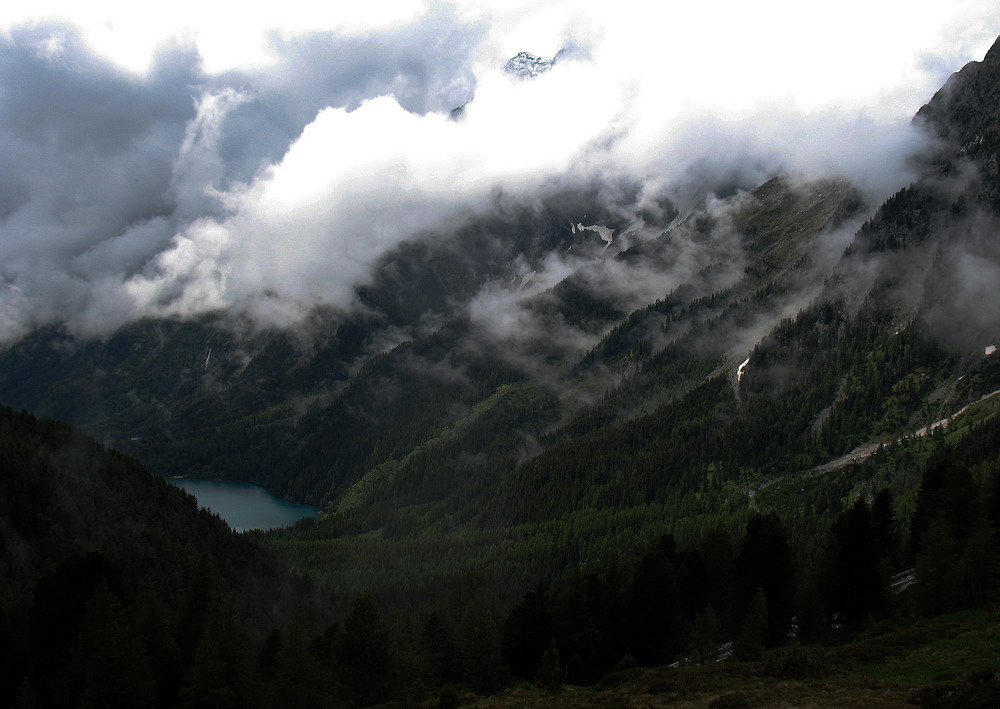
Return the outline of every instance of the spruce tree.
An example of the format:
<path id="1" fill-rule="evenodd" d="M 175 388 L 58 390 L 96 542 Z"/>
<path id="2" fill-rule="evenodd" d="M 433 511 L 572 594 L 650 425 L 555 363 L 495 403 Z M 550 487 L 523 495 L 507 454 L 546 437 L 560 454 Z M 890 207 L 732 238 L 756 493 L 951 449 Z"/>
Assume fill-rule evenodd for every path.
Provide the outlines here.
<path id="1" fill-rule="evenodd" d="M 704 613 L 696 618 L 692 629 L 689 647 L 689 653 L 692 660 L 700 664 L 714 662 L 718 654 L 718 643 L 720 635 L 720 626 L 713 607 L 709 604 Z"/>
<path id="2" fill-rule="evenodd" d="M 557 643 L 553 637 L 542 657 L 541 664 L 536 675 L 536 681 L 544 688 L 552 690 L 558 689 L 566 682 L 566 671 L 560 661 Z"/>
<path id="3" fill-rule="evenodd" d="M 288 638 L 283 640 L 278 650 L 272 677 L 266 695 L 271 707 L 278 709 L 293 707 L 304 709 L 318 709 L 329 705 L 333 693 L 325 675 L 315 657 L 308 651 L 304 639 L 300 633 L 292 631 Z"/>
<path id="4" fill-rule="evenodd" d="M 915 588 L 918 607 L 921 613 L 928 616 L 936 616 L 948 611 L 954 607 L 958 591 L 955 584 L 955 549 L 956 545 L 949 526 L 942 517 L 935 517 L 930 523 L 925 533 L 921 535 L 920 544 L 923 550 L 917 558 L 915 569 Z"/>
<path id="5" fill-rule="evenodd" d="M 478 694 L 487 695 L 495 693 L 506 684 L 509 672 L 502 659 L 500 631 L 491 615 L 484 614 L 466 635 L 463 652 L 463 672 L 465 682 Z"/>
<path id="6" fill-rule="evenodd" d="M 153 672 L 139 638 L 116 596 L 102 583 L 91 598 L 67 666 L 61 676 L 60 691 L 66 705 L 78 703 L 82 706 L 126 708 L 152 706 L 155 700 L 156 688 Z"/>
<path id="7" fill-rule="evenodd" d="M 422 642 L 429 661 L 432 682 L 436 684 L 459 682 L 462 677 L 462 658 L 461 649 L 454 629 L 443 614 L 438 611 L 434 611 L 430 614 L 425 622 L 422 634 Z"/>
<path id="8" fill-rule="evenodd" d="M 735 563 L 740 602 L 738 607 L 743 609 L 743 617 L 758 589 L 762 590 L 767 599 L 767 625 L 764 636 L 764 645 L 769 646 L 778 646 L 786 643 L 795 609 L 795 556 L 788 539 L 788 534 L 776 513 L 772 512 L 767 514 L 757 514 L 748 521 L 745 534 Z"/>
<path id="9" fill-rule="evenodd" d="M 550 643 L 554 633 L 553 619 L 549 607 L 549 597 L 543 588 L 539 587 L 533 591 L 527 592 L 521 602 L 511 610 L 503 626 L 502 652 L 504 661 L 509 667 L 513 675 L 528 679 L 533 678 L 542 661 L 542 657 Z"/>
<path id="10" fill-rule="evenodd" d="M 734 654 L 741 659 L 748 660 L 758 660 L 763 652 L 765 633 L 768 623 L 768 615 L 767 602 L 763 589 L 758 588 L 750 603 L 741 625 L 740 631 L 734 644 Z"/>
<path id="11" fill-rule="evenodd" d="M 343 624 L 343 630 L 337 638 L 334 650 L 337 675 L 345 697 L 363 705 L 378 703 L 389 696 L 392 664 L 388 634 L 383 624 L 380 612 L 373 596 L 364 592 L 355 599 Z"/>
<path id="12" fill-rule="evenodd" d="M 195 649 L 192 664 L 185 678 L 181 691 L 181 709 L 233 709 L 238 706 L 238 697 L 232 685 L 236 680 L 234 669 L 227 660 L 226 655 L 220 645 L 220 639 L 213 623 L 204 628 L 201 638 Z"/>
<path id="13" fill-rule="evenodd" d="M 1000 554 L 994 530 L 991 524 L 986 524 L 972 533 L 958 562 L 958 573 L 959 585 L 963 592 L 963 600 L 966 605 L 978 607 L 986 603 L 994 592 L 998 575 L 998 571 L 996 562 Z"/>
<path id="14" fill-rule="evenodd" d="M 646 555 L 634 571 L 627 608 L 628 618 L 627 652 L 636 658 L 639 665 L 656 666 L 668 663 L 686 646 L 686 638 L 682 637 L 679 596 L 675 568 L 669 557 L 668 552 L 661 547 Z"/>
<path id="15" fill-rule="evenodd" d="M 859 498 L 850 509 L 846 510 L 838 516 L 831 528 L 827 592 L 827 609 L 836 616 L 839 623 L 860 628 L 870 616 L 878 616 L 884 613 L 888 605 L 887 582 L 881 551 L 880 532 L 870 509 L 863 499 Z"/>

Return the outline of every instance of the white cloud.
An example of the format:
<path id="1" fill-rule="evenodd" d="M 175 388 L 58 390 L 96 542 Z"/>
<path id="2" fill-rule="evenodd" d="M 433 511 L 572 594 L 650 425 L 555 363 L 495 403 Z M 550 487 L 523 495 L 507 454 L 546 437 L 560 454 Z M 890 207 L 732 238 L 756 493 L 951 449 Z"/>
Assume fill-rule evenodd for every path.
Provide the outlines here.
<path id="1" fill-rule="evenodd" d="M 4 86 L 19 87 L 23 98 L 0 110 L 0 152 L 17 168 L 0 178 L 1 341 L 45 322 L 64 321 L 88 335 L 145 314 L 190 314 L 214 308 L 238 308 L 270 323 L 297 319 L 316 302 L 347 308 L 379 257 L 409 235 L 452 226 L 468 214 L 486 211 L 498 187 L 508 196 L 530 197 L 556 176 L 587 180 L 626 177 L 639 182 L 649 201 L 668 194 L 682 207 L 691 207 L 718 183 L 761 181 L 780 168 L 808 175 L 843 173 L 878 198 L 906 180 L 905 157 L 920 143 L 908 120 L 954 69 L 982 55 L 1000 29 L 1000 17 L 989 2 L 850 2 L 826 9 L 785 2 L 687 4 L 535 2 L 469 2 L 366 4 L 346 15 L 341 3 L 306 12 L 298 3 L 231 13 L 186 1 L 161 9 L 101 3 L 13 4 L 6 17 Z M 503 61 L 521 48 L 548 56 L 570 45 L 579 49 L 534 81 L 517 81 L 499 73 Z M 449 121 L 446 111 L 474 92 L 461 121 Z M 126 74 L 88 55 L 87 45 L 126 69 Z M 67 18 L 82 30 L 44 24 L 40 18 Z M 148 52 L 173 41 L 173 54 Z"/>

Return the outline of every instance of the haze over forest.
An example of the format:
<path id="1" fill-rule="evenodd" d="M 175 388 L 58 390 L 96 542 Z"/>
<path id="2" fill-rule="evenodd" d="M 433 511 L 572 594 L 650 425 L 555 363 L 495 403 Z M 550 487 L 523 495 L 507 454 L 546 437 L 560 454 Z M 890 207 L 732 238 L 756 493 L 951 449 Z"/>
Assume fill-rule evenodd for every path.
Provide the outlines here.
<path id="1" fill-rule="evenodd" d="M 721 3 L 651 10 L 646 3 L 404 1 L 347 7 L 289 2 L 231 12 L 186 0 L 163 7 L 14 3 L 0 21 L 0 529 L 0 706 L 300 707 L 902 706 L 996 706 L 1000 693 L 1000 195 L 1000 16 L 994 2 Z M 216 488 L 252 488 L 314 513 L 285 528 L 236 532 L 165 477 Z"/>

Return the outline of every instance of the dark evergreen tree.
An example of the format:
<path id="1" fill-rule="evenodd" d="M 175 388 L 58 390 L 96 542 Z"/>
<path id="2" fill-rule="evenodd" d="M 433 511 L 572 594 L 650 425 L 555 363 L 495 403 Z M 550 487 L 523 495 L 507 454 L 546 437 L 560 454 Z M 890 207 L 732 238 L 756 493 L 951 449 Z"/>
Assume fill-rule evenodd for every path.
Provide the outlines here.
<path id="1" fill-rule="evenodd" d="M 811 576 L 801 585 L 797 607 L 797 622 L 798 628 L 797 637 L 803 644 L 821 643 L 826 640 L 830 626 L 826 609 L 823 601 L 824 593 L 824 588 L 821 582 Z"/>
<path id="2" fill-rule="evenodd" d="M 207 627 L 211 621 L 213 614 L 217 611 L 218 591 L 208 555 L 202 555 L 190 571 L 188 576 L 187 591 L 179 613 L 177 629 L 177 643 L 185 668 L 190 667 L 194 661 L 195 650 L 202 641 Z"/>
<path id="3" fill-rule="evenodd" d="M 623 635 L 623 629 L 627 632 L 629 628 L 627 617 L 623 619 L 622 582 L 616 574 L 602 575 L 576 573 L 553 597 L 552 612 L 561 659 L 567 669 L 569 681 L 576 683 L 593 683 L 611 669 L 624 653 L 622 649 L 626 641 Z"/>
<path id="4" fill-rule="evenodd" d="M 895 506 L 892 493 L 888 488 L 882 488 L 875 496 L 871 505 L 871 516 L 875 531 L 879 555 L 889 569 L 896 569 L 899 562 L 900 545 L 896 530 Z"/>
<path id="5" fill-rule="evenodd" d="M 465 682 L 478 694 L 487 695 L 495 693 L 505 685 L 509 676 L 509 670 L 503 662 L 501 650 L 501 637 L 499 628 L 491 615 L 483 614 L 478 620 L 466 633 L 463 651 L 463 673 Z"/>
<path id="6" fill-rule="evenodd" d="M 284 637 L 276 627 L 267 636 L 258 654 L 257 664 L 255 672 L 256 678 L 260 683 L 267 685 L 274 679 L 284 645 Z"/>
<path id="7" fill-rule="evenodd" d="M 328 672 L 332 670 L 334 662 L 334 651 L 341 629 L 339 624 L 333 623 L 327 627 L 323 634 L 313 638 L 308 647 L 310 652 L 321 668 Z"/>
<path id="8" fill-rule="evenodd" d="M 124 597 L 123 583 L 117 568 L 108 555 L 100 552 L 88 552 L 67 557 L 40 580 L 35 590 L 31 654 L 34 671 L 32 676 L 34 690 L 42 704 L 51 703 L 53 690 L 52 682 L 67 664 L 71 650 L 82 627 L 90 601 L 97 589 L 103 587 L 118 599 Z"/>
<path id="9" fill-rule="evenodd" d="M 239 672 L 228 659 L 226 649 L 222 648 L 218 630 L 214 623 L 209 623 L 205 628 L 195 650 L 192 664 L 185 677 L 181 691 L 181 709 L 233 709 L 240 705 L 240 696 L 235 685 L 239 683 Z"/>
<path id="10" fill-rule="evenodd" d="M 15 709 L 38 709 L 39 705 L 38 698 L 33 688 L 29 679 L 25 678 L 22 682 L 13 705 Z"/>
<path id="11" fill-rule="evenodd" d="M 457 640 L 455 630 L 440 611 L 433 611 L 427 618 L 425 622 L 422 635 L 424 647 L 428 657 L 432 681 L 436 684 L 460 682 L 462 676 L 462 656 L 460 644 Z"/>
<path id="12" fill-rule="evenodd" d="M 682 622 L 679 593 L 675 568 L 670 558 L 673 548 L 662 546 L 644 556 L 634 571 L 627 604 L 627 625 L 626 650 L 640 665 L 653 666 L 668 664 L 687 646 L 687 639 Z"/>
<path id="13" fill-rule="evenodd" d="M 437 681 L 432 667 L 430 654 L 424 645 L 422 635 L 412 618 L 406 617 L 392 626 L 390 633 L 390 640 L 392 664 L 390 685 L 403 691 L 417 687 L 425 687 Z"/>
<path id="14" fill-rule="evenodd" d="M 344 697 L 363 706 L 380 702 L 389 696 L 392 661 L 388 634 L 383 624 L 382 617 L 374 598 L 371 594 L 363 593 L 355 599 L 348 614 L 344 619 L 343 630 L 337 638 L 334 650 L 336 672 Z"/>
<path id="15" fill-rule="evenodd" d="M 776 513 L 772 512 L 767 514 L 757 514 L 749 520 L 735 563 L 739 603 L 744 619 L 751 602 L 759 589 L 767 599 L 767 626 L 764 635 L 765 646 L 779 646 L 787 641 L 792 619 L 795 613 L 795 558 L 785 529 Z"/>
<path id="16" fill-rule="evenodd" d="M 996 562 L 1000 555 L 1000 547 L 997 543 L 995 531 L 991 524 L 985 524 L 972 533 L 967 541 L 957 565 L 957 578 L 964 604 L 975 607 L 983 606 L 996 593 L 996 583 L 1000 573 Z"/>
<path id="17" fill-rule="evenodd" d="M 560 661 L 557 643 L 554 638 L 543 654 L 540 666 L 537 671 L 535 679 L 538 684 L 543 687 L 550 690 L 558 689 L 566 682 L 566 672 L 565 668 Z"/>
<path id="18" fill-rule="evenodd" d="M 527 592 L 521 602 L 513 608 L 504 623 L 503 630 L 502 650 L 503 660 L 509 667 L 512 675 L 527 679 L 534 677 L 542 661 L 542 656 L 553 641 L 555 630 L 549 606 L 549 595 L 540 585 L 535 590 Z"/>
<path id="19" fill-rule="evenodd" d="M 704 613 L 696 618 L 692 629 L 688 652 L 693 661 L 702 664 L 714 662 L 718 655 L 718 646 L 720 638 L 720 626 L 713 607 L 709 604 Z"/>
<path id="20" fill-rule="evenodd" d="M 948 526 L 951 537 L 960 547 L 979 524 L 982 505 L 978 488 L 969 470 L 948 458 L 944 458 L 928 467 L 925 471 L 918 491 L 916 503 L 911 518 L 909 532 L 909 552 L 914 560 L 924 551 L 928 542 L 928 531 L 934 519 L 940 517 Z"/>
<path id="21" fill-rule="evenodd" d="M 60 705 L 130 709 L 137 707 L 152 707 L 155 703 L 156 685 L 152 669 L 138 637 L 119 600 L 103 582 L 92 596 L 65 670 L 60 675 L 58 693 Z"/>
<path id="22" fill-rule="evenodd" d="M 734 642 L 734 655 L 745 660 L 754 660 L 759 659 L 764 649 L 764 641 L 768 625 L 768 610 L 766 598 L 763 589 L 759 588 L 753 596 L 742 621 L 740 630 Z"/>
<path id="23" fill-rule="evenodd" d="M 985 499 L 985 522 L 993 532 L 994 543 L 1000 549 L 1000 464 L 994 464 L 994 468 L 992 473 L 988 478 L 988 490 Z"/>
<path id="24" fill-rule="evenodd" d="M 305 709 L 319 709 L 333 705 L 335 698 L 332 682 L 328 681 L 329 674 L 323 672 L 318 662 L 307 649 L 301 633 L 291 632 L 287 639 L 283 639 L 279 646 L 270 680 L 267 684 L 263 696 L 265 703 L 274 709 L 293 707 Z"/>
<path id="25" fill-rule="evenodd" d="M 935 616 L 951 610 L 955 607 L 960 591 L 955 585 L 956 544 L 949 525 L 942 516 L 931 518 L 930 524 L 919 538 L 919 546 L 922 550 L 917 557 L 915 568 L 916 583 L 915 590 L 918 608 L 924 615 Z"/>
<path id="26" fill-rule="evenodd" d="M 886 612 L 888 604 L 888 581 L 881 553 L 886 544 L 885 537 L 873 518 L 872 511 L 860 497 L 851 508 L 841 513 L 834 522 L 830 535 L 826 606 L 838 623 L 854 627 L 862 627 L 871 616 L 880 616 Z"/>
<path id="27" fill-rule="evenodd" d="M 731 534 L 720 526 L 704 530 L 698 543 L 705 565 L 709 590 L 709 602 L 715 610 L 722 629 L 735 628 L 736 622 L 732 617 L 734 600 L 734 566 L 736 553 Z"/>
<path id="28" fill-rule="evenodd" d="M 162 707 L 175 706 L 178 701 L 181 684 L 184 674 L 180 651 L 177 644 L 175 617 L 157 594 L 148 591 L 137 600 L 134 612 L 136 631 L 151 665 L 154 669 L 156 684 L 156 705 Z"/>

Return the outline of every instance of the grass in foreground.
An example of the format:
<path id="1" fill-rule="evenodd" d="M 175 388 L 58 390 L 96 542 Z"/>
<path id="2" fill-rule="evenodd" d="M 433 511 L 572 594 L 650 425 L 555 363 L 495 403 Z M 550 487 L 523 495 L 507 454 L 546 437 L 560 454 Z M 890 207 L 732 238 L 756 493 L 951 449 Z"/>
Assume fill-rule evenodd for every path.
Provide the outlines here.
<path id="1" fill-rule="evenodd" d="M 637 709 L 710 707 L 714 709 L 738 709 L 764 707 L 836 708 L 867 707 L 946 709 L 961 707 L 992 709 L 1000 706 L 1000 610 L 962 612 L 927 620 L 880 623 L 851 641 L 827 648 L 803 647 L 806 663 L 788 663 L 789 651 L 773 651 L 760 662 L 727 661 L 705 666 L 638 668 L 612 673 L 593 687 L 567 686 L 553 692 L 528 683 L 518 683 L 491 697 L 444 695 L 406 706 L 496 709 L 623 707 Z"/>

